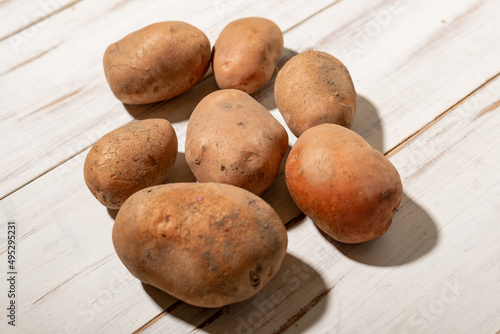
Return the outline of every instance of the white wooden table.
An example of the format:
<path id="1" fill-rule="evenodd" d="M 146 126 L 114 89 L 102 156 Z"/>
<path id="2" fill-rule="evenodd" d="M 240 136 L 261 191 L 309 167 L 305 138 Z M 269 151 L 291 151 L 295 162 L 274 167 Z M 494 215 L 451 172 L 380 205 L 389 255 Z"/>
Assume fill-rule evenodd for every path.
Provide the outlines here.
<path id="1" fill-rule="evenodd" d="M 500 0 L 378 0 L 258 1 L 228 0 L 209 1 L 67 0 L 0 0 L 0 97 L 1 157 L 0 180 L 0 333 L 291 333 L 500 333 Z M 134 30 L 157 21 L 178 20 L 189 22 L 204 31 L 213 43 L 224 26 L 233 19 L 258 15 L 274 20 L 284 32 L 285 48 L 280 66 L 294 54 L 313 48 L 330 53 L 341 59 L 351 72 L 359 97 L 354 129 L 390 159 L 402 176 L 405 191 L 402 204 L 388 233 L 375 241 L 358 245 L 342 245 L 323 236 L 310 220 L 299 213 L 285 188 L 283 168 L 272 188 L 264 196 L 288 225 L 289 249 L 280 272 L 259 294 L 247 301 L 218 309 L 204 309 L 187 305 L 133 278 L 114 254 L 111 237 L 114 212 L 109 212 L 93 198 L 83 181 L 83 161 L 90 146 L 104 134 L 137 118 L 162 117 L 172 122 L 179 137 L 179 156 L 168 182 L 195 181 L 183 157 L 186 123 L 195 104 L 217 86 L 210 75 L 186 94 L 161 104 L 126 108 L 111 94 L 102 70 L 102 56 L 106 46 Z M 9 297 L 7 242 L 8 221 L 16 222 L 15 298 Z M 254 95 L 284 124 L 275 106 L 272 81 Z M 10 300 L 15 301 L 15 327 L 8 325 Z M 290 132 L 290 146 L 296 140 Z"/>

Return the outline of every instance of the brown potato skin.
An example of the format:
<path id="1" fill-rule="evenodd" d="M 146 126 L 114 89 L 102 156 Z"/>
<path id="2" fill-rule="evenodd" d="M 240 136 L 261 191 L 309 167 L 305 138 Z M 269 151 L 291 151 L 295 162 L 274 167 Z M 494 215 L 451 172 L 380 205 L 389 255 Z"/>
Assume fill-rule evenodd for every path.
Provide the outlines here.
<path id="1" fill-rule="evenodd" d="M 324 52 L 316 51 L 307 51 L 293 57 L 285 64 L 276 77 L 274 89 L 276 104 L 286 123 L 294 135 L 298 137 L 306 130 L 316 125 L 327 123 L 339 124 L 350 129 L 355 116 L 357 95 L 350 75 L 346 67 L 336 58 Z"/>
<path id="2" fill-rule="evenodd" d="M 210 42 L 203 32 L 188 23 L 177 21 L 167 21 L 153 24 L 129 34 L 119 41 L 110 45 L 105 52 L 103 60 L 105 75 L 113 94 L 122 102 L 128 104 L 145 104 L 170 99 L 183 93 L 195 85 L 203 76 L 209 68 L 211 55 Z"/>
<path id="3" fill-rule="evenodd" d="M 90 191 L 103 205 L 110 209 L 119 209 L 126 199 L 134 193 L 144 188 L 163 183 L 173 167 L 177 154 L 178 144 L 175 131 L 169 122 L 162 119 L 149 119 L 131 123 L 115 130 L 105 135 L 95 143 L 88 153 L 84 165 L 84 179 Z"/>
<path id="4" fill-rule="evenodd" d="M 283 35 L 279 27 L 272 21 L 267 19 L 256 17 L 250 17 L 237 20 L 230 23 L 224 28 L 214 45 L 213 52 L 213 68 L 214 76 L 218 85 L 222 89 L 238 89 L 250 94 L 254 93 L 266 84 L 270 79 L 283 50 Z"/>
<path id="5" fill-rule="evenodd" d="M 231 184 L 245 189 L 260 195 L 271 186 L 278 172 L 281 161 L 288 147 L 288 135 L 283 126 L 270 114 L 268 110 L 246 93 L 241 91 L 232 89 L 216 91 L 208 95 L 197 105 L 189 120 L 186 136 L 186 160 L 195 177 L 201 182 L 214 182 Z"/>
<path id="6" fill-rule="evenodd" d="M 397 170 L 387 158 L 368 144 L 362 137 L 347 128 L 333 124 L 322 124 L 305 131 L 298 139 L 292 149 L 286 163 L 285 173 L 287 186 L 293 199 L 299 208 L 322 230 L 336 240 L 345 243 L 359 243 L 374 239 L 385 233 L 390 226 L 394 215 L 400 204 L 403 190 L 401 180 Z"/>
<path id="7" fill-rule="evenodd" d="M 230 185 L 211 183 L 174 183 L 147 188 L 136 193 L 127 200 L 118 213 L 114 224 L 112 236 L 115 249 L 119 257 L 131 273 L 143 282 L 156 287 L 189 304 L 201 307 L 220 307 L 250 298 L 263 288 L 279 269 L 286 252 L 287 244 L 287 235 L 285 227 L 276 213 L 266 202 L 250 192 Z"/>

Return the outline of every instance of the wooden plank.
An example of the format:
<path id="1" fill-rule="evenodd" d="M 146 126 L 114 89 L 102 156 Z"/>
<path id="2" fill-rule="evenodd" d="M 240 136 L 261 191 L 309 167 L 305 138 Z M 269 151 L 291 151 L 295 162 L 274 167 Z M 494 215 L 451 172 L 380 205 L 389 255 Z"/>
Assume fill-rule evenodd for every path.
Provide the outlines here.
<path id="1" fill-rule="evenodd" d="M 250 300 L 217 310 L 203 310 L 184 304 L 166 313 L 144 328 L 145 333 L 163 332 L 172 330 L 176 332 L 243 333 L 285 333 L 363 332 L 370 327 L 370 332 L 383 333 L 496 332 L 500 327 L 499 310 L 500 246 L 497 241 L 500 227 L 500 212 L 497 199 L 500 195 L 500 151 L 496 148 L 500 143 L 496 127 L 500 119 L 500 75 L 498 77 L 473 95 L 395 153 L 390 158 L 402 175 L 405 191 L 402 205 L 389 231 L 382 237 L 372 242 L 356 245 L 343 245 L 324 236 L 307 218 L 289 228 L 289 254 L 276 278 L 260 293 Z M 199 330 L 190 331 L 197 325 Z"/>
<path id="2" fill-rule="evenodd" d="M 30 40 L 34 39 L 40 30 L 50 23 L 46 20 L 53 15 L 70 7 L 82 0 L 46 0 L 36 1 L 19 0 L 15 1 L 9 0 L 0 1 L 0 12 L 2 12 L 2 25 L 0 33 L 0 41 L 8 38 L 12 36 L 18 35 L 10 41 L 12 49 L 18 54 L 23 52 L 23 45 L 27 44 Z"/>
<path id="3" fill-rule="evenodd" d="M 182 7 L 171 1 L 156 1 L 145 6 L 141 1 L 110 0 L 106 1 L 88 0 L 76 4 L 73 10 L 65 10 L 52 16 L 49 24 L 39 31 L 38 35 L 23 47 L 22 54 L 16 54 L 11 47 L 10 38 L 0 43 L 0 54 L 8 55 L 6 61 L 0 64 L 0 81 L 12 83 L 3 87 L 4 104 L 0 111 L 0 117 L 4 138 L 9 138 L 9 144 L 0 146 L 0 151 L 5 157 L 0 175 L 0 198 L 18 188 L 85 149 L 105 133 L 130 121 L 141 113 L 137 110 L 131 114 L 112 94 L 105 80 L 102 68 L 102 55 L 108 45 L 134 30 L 154 22 L 169 20 L 182 20 L 192 24 L 204 31 L 213 43 L 224 26 L 234 19 L 247 16 L 263 16 L 274 20 L 284 31 L 335 1 L 329 0 L 316 1 L 303 8 L 303 1 L 262 1 L 257 4 L 242 1 L 224 2 L 188 1 Z M 24 134 L 22 140 L 14 140 L 20 133 Z M 57 128 L 53 124 L 65 124 Z"/>

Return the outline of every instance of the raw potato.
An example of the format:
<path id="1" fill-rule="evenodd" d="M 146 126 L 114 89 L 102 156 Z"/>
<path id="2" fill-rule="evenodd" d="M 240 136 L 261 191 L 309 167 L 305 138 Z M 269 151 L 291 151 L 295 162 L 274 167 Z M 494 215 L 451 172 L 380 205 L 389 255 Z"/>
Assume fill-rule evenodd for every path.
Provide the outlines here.
<path id="1" fill-rule="evenodd" d="M 372 240 L 384 234 L 391 224 L 393 217 L 399 206 L 402 196 L 402 183 L 397 170 L 387 158 L 368 144 L 361 136 L 342 126 L 331 124 L 323 124 L 305 131 L 298 139 L 292 149 L 286 163 L 285 175 L 288 188 L 293 199 L 299 208 L 323 231 L 338 241 L 346 243 L 358 243 Z"/>
<path id="2" fill-rule="evenodd" d="M 250 298 L 263 288 L 279 269 L 286 252 L 287 244 L 287 232 L 282 222 L 274 211 L 266 202 L 250 192 L 230 185 L 211 183 L 176 183 L 147 188 L 131 196 L 119 211 L 114 224 L 112 236 L 115 249 L 120 259 L 132 274 L 146 284 L 152 285 L 187 303 L 201 307 L 220 307 Z"/>
<path id="3" fill-rule="evenodd" d="M 105 206 L 110 209 L 119 209 L 126 199 L 134 193 L 144 188 L 163 183 L 173 167 L 176 158 L 178 146 L 175 130 L 168 121 L 161 119 L 150 119 L 135 122 L 117 129 L 107 134 L 96 142 L 87 155 L 84 166 L 84 176 L 86 184 L 94 196 Z"/>
<path id="4" fill-rule="evenodd" d="M 279 27 L 272 21 L 267 19 L 256 17 L 250 17 L 237 20 L 230 23 L 224 28 L 214 45 L 213 58 L 213 66 L 214 76 L 218 85 L 222 89 L 238 89 L 250 94 L 255 92 L 266 84 L 270 79 L 283 50 L 283 35 Z"/>
<path id="5" fill-rule="evenodd" d="M 210 42 L 202 31 L 187 23 L 175 21 L 155 23 L 132 33 L 115 43 L 110 45 L 105 52 L 103 61 L 106 78 L 114 95 L 121 101 L 128 104 L 140 104 L 151 103 L 172 98 L 183 93 L 195 85 L 203 76 L 209 68 L 211 55 Z"/>
<path id="6" fill-rule="evenodd" d="M 213 92 L 207 96 L 197 105 L 189 120 L 186 137 L 186 160 L 196 178 L 201 182 L 215 182 L 231 184 L 245 189 L 260 195 L 271 186 L 278 172 L 281 161 L 288 147 L 288 135 L 283 126 L 270 114 L 268 110 L 247 94 L 238 90 L 223 90 Z"/>
<path id="7" fill-rule="evenodd" d="M 305 131 L 313 126 L 325 123 L 338 124 L 350 128 L 354 120 L 356 109 L 356 92 L 348 70 L 338 59 L 326 53 L 317 51 L 309 51 L 297 55 L 290 59 L 283 67 L 278 74 L 275 83 L 275 99 L 278 108 L 290 130 L 298 137 Z"/>

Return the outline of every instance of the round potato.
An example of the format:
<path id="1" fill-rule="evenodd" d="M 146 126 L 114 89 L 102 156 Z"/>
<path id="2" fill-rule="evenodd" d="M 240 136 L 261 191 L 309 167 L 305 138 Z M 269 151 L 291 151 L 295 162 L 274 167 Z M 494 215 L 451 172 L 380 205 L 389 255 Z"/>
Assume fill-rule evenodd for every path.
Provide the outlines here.
<path id="1" fill-rule="evenodd" d="M 255 92 L 266 84 L 270 79 L 283 50 L 283 35 L 279 27 L 273 22 L 267 19 L 256 17 L 250 17 L 237 20 L 230 23 L 224 28 L 214 45 L 213 54 L 213 68 L 214 76 L 218 85 L 222 89 L 238 89 L 250 94 Z"/>
<path id="2" fill-rule="evenodd" d="M 203 76 L 209 68 L 211 56 L 210 42 L 201 30 L 185 22 L 172 21 L 152 24 L 128 35 L 119 41 L 109 46 L 105 52 L 103 61 L 106 78 L 113 93 L 122 102 L 128 104 L 145 104 L 172 98 L 183 93 L 195 85 Z"/>
<path id="3" fill-rule="evenodd" d="M 88 153 L 84 165 L 84 179 L 92 194 L 105 206 L 110 209 L 119 209 L 126 199 L 134 193 L 144 188 L 163 183 L 173 167 L 177 153 L 178 145 L 175 131 L 169 122 L 162 119 L 149 119 L 131 123 L 115 130 L 105 135 L 95 143 Z"/>
<path id="4" fill-rule="evenodd" d="M 285 227 L 276 213 L 266 202 L 250 192 L 230 185 L 211 183 L 177 183 L 151 187 L 137 192 L 128 199 L 119 211 L 114 224 L 112 235 L 114 247 L 120 259 L 132 274 L 143 282 L 156 287 L 185 302 L 200 307 L 218 307 L 248 299 L 260 291 L 277 272 L 285 255 L 287 246 L 287 235 Z"/>
<path id="5" fill-rule="evenodd" d="M 350 75 L 346 67 L 336 58 L 326 53 L 317 51 L 308 51 L 292 57 L 279 72 L 276 78 L 274 92 L 277 106 L 286 123 L 294 135 L 298 137 L 306 130 L 316 125 L 327 123 L 338 124 L 350 128 L 355 116 L 357 95 Z"/>
<path id="6" fill-rule="evenodd" d="M 293 199 L 299 208 L 323 231 L 338 241 L 346 243 L 358 243 L 375 239 L 387 231 L 398 208 L 402 197 L 402 183 L 397 170 L 387 158 L 368 144 L 362 137 L 347 128 L 333 124 L 322 124 L 305 131 L 298 139 L 292 149 L 286 163 L 285 173 L 287 186 Z"/>
<path id="7" fill-rule="evenodd" d="M 268 110 L 246 93 L 238 90 L 223 90 L 213 92 L 207 96 L 197 105 L 189 120 L 186 137 L 186 160 L 196 178 L 201 182 L 215 182 L 231 184 L 245 189 L 259 195 L 269 188 L 276 177 L 282 159 L 288 147 L 288 135 L 283 126 L 270 114 Z"/>

